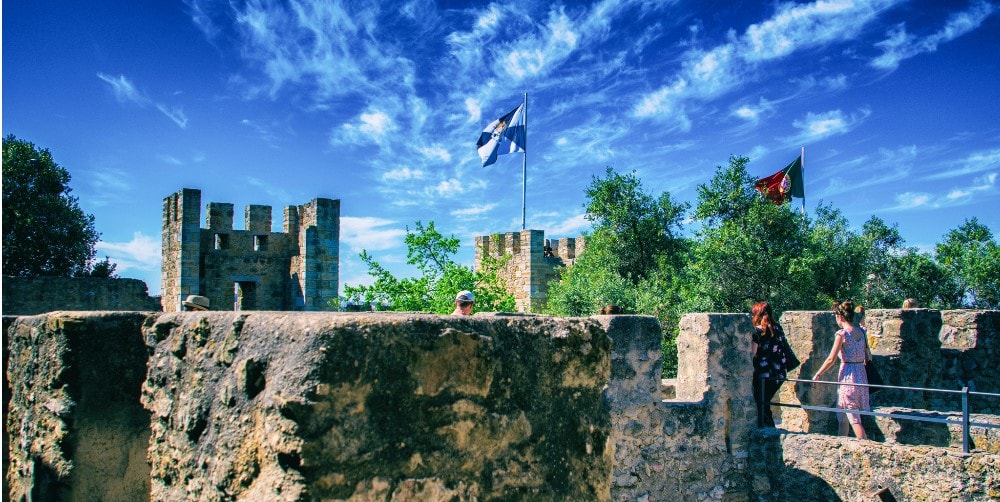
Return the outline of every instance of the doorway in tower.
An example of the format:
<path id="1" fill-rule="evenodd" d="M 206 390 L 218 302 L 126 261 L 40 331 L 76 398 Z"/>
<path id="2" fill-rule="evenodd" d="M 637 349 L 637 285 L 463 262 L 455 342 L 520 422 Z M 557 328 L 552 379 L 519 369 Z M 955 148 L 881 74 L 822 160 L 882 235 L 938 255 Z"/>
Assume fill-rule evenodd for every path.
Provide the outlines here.
<path id="1" fill-rule="evenodd" d="M 234 310 L 256 310 L 258 307 L 256 290 L 257 283 L 254 281 L 236 281 L 234 284 Z"/>

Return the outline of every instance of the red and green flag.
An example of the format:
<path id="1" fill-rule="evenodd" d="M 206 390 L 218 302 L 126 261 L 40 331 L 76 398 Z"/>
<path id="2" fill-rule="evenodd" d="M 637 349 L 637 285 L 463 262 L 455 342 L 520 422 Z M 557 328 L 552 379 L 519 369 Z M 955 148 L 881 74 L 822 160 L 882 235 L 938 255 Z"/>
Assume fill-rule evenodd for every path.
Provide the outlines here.
<path id="1" fill-rule="evenodd" d="M 776 205 L 780 205 L 791 201 L 792 197 L 804 198 L 804 190 L 802 174 L 802 158 L 801 156 L 783 169 L 769 176 L 757 180 L 755 184 L 757 190 Z"/>

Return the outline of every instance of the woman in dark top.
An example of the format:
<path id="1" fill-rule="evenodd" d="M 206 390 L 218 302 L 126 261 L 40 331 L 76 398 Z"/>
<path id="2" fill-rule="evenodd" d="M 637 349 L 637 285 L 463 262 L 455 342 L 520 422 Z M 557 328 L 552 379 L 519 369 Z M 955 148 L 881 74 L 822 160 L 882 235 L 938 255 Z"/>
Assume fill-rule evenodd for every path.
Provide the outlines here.
<path id="1" fill-rule="evenodd" d="M 753 394 L 757 405 L 758 415 L 758 427 L 774 427 L 775 423 L 769 403 L 778 391 L 786 376 L 788 360 L 784 350 L 787 345 L 782 328 L 775 320 L 771 307 L 768 302 L 759 302 L 753 305 L 751 314 L 753 324 L 755 328 L 752 337 L 753 367 Z M 762 378 L 763 376 L 763 396 L 761 390 Z"/>

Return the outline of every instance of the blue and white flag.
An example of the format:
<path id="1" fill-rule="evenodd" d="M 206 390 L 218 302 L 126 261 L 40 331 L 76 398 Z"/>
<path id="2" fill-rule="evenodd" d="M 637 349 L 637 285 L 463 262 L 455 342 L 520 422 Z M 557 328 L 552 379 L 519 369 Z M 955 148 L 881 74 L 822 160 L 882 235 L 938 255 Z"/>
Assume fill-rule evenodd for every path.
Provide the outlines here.
<path id="1" fill-rule="evenodd" d="M 525 152 L 526 142 L 526 119 L 523 103 L 515 109 L 492 122 L 484 129 L 477 143 L 477 148 L 484 167 L 488 166 L 496 162 L 498 155 L 519 152 Z"/>

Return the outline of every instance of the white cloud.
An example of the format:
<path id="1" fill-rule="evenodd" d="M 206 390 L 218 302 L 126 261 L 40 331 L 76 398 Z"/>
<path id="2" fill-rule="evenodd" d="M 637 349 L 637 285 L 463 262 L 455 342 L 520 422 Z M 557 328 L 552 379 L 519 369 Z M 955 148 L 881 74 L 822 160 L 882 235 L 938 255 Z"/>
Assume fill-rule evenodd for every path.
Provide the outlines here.
<path id="1" fill-rule="evenodd" d="M 955 188 L 950 191 L 945 197 L 950 200 L 957 201 L 967 199 L 979 192 L 990 191 L 995 187 L 998 174 L 995 172 L 974 178 L 972 186 Z"/>
<path id="2" fill-rule="evenodd" d="M 388 135 L 398 129 L 393 120 L 384 110 L 373 109 L 359 114 L 356 122 L 343 124 L 339 130 L 335 130 L 331 137 L 331 144 L 354 144 L 364 142 L 372 142 L 379 145 L 383 145 Z"/>
<path id="3" fill-rule="evenodd" d="M 424 172 L 417 169 L 411 169 L 407 167 L 397 169 L 386 172 L 382 175 L 382 179 L 388 181 L 404 181 L 414 179 L 424 179 Z"/>
<path id="4" fill-rule="evenodd" d="M 588 231 L 592 229 L 592 222 L 588 221 L 584 213 L 580 213 L 569 217 L 560 222 L 555 222 L 554 224 L 547 226 L 547 234 L 553 236 L 581 236 L 584 231 Z"/>
<path id="5" fill-rule="evenodd" d="M 479 205 L 466 208 L 453 210 L 450 214 L 457 217 L 462 217 L 462 218 L 479 216 L 494 209 L 498 204 L 492 203 L 490 204 Z"/>
<path id="6" fill-rule="evenodd" d="M 428 147 L 421 147 L 417 150 L 426 157 L 433 160 L 438 160 L 445 163 L 450 162 L 452 158 L 448 150 L 440 145 L 436 144 Z"/>
<path id="7" fill-rule="evenodd" d="M 472 123 L 477 122 L 481 119 L 482 113 L 481 106 L 477 100 L 473 98 L 466 98 L 464 104 L 465 102 L 465 107 L 469 115 L 468 122 Z"/>
<path id="8" fill-rule="evenodd" d="M 144 106 L 150 102 L 135 86 L 130 80 L 123 75 L 116 77 L 109 76 L 103 73 L 97 73 L 98 78 L 104 81 L 110 86 L 117 100 L 123 103 L 130 102 Z"/>
<path id="9" fill-rule="evenodd" d="M 156 108 L 182 129 L 186 128 L 188 119 L 182 109 L 178 108 L 168 108 L 164 105 L 157 104 Z"/>
<path id="10" fill-rule="evenodd" d="M 114 168 L 100 168 L 92 170 L 89 174 L 92 177 L 91 186 L 95 192 L 109 192 L 126 193 L 132 190 L 131 184 L 128 182 L 129 176 L 127 172 L 123 170 Z"/>
<path id="11" fill-rule="evenodd" d="M 940 45 L 955 39 L 979 27 L 983 22 L 987 18 L 997 10 L 997 6 L 985 1 L 980 0 L 974 2 L 968 10 L 952 14 L 941 29 L 937 32 L 922 38 L 908 34 L 903 23 L 897 25 L 887 32 L 887 38 L 875 45 L 883 51 L 881 55 L 871 61 L 871 66 L 880 69 L 892 71 L 896 69 L 902 61 L 924 53 L 936 51 Z"/>
<path id="12" fill-rule="evenodd" d="M 125 242 L 106 242 L 100 241 L 94 246 L 99 255 L 106 255 L 117 265 L 116 272 L 121 275 L 130 271 L 159 271 L 161 267 L 161 239 L 147 236 L 139 232 L 134 232 L 132 240 Z"/>
<path id="13" fill-rule="evenodd" d="M 435 186 L 428 189 L 433 194 L 444 197 L 451 197 L 463 193 L 466 189 L 458 179 L 453 178 L 442 181 Z"/>
<path id="14" fill-rule="evenodd" d="M 710 49 L 692 49 L 683 55 L 680 72 L 659 88 L 639 97 L 632 111 L 633 116 L 673 122 L 684 131 L 691 127 L 685 102 L 707 100 L 733 90 L 745 83 L 745 77 L 763 63 L 783 58 L 797 51 L 847 39 L 853 38 L 863 26 L 877 17 L 878 12 L 900 0 L 851 1 L 847 0 L 821 0 L 810 4 L 779 3 L 775 15 L 765 21 L 749 26 L 741 37 L 731 33 L 729 42 Z"/>
<path id="15" fill-rule="evenodd" d="M 404 228 L 391 228 L 397 222 L 375 217 L 356 217 L 342 216 L 340 222 L 340 233 L 341 241 L 349 247 L 353 252 L 381 250 L 389 249 L 403 244 L 403 239 L 406 233 Z"/>
<path id="16" fill-rule="evenodd" d="M 368 113 L 363 113 L 360 117 L 361 124 L 358 129 L 379 141 L 389 131 L 395 128 L 389 116 L 384 111 L 375 111 Z"/>
<path id="17" fill-rule="evenodd" d="M 991 170 L 1000 168 L 1000 148 L 974 152 L 963 159 L 945 164 L 936 169 L 934 173 L 923 178 L 923 180 L 935 180 L 949 178 Z"/>
<path id="18" fill-rule="evenodd" d="M 102 73 L 97 73 L 97 77 L 106 83 L 110 86 L 117 100 L 121 103 L 131 103 L 142 107 L 153 106 L 167 117 L 182 129 L 186 128 L 187 123 L 187 119 L 182 109 L 175 107 L 172 108 L 162 104 L 155 103 L 141 92 L 136 87 L 128 78 L 123 75 L 115 77 Z"/>
<path id="19" fill-rule="evenodd" d="M 773 113 L 774 107 L 773 103 L 763 98 L 760 98 L 757 105 L 744 104 L 738 107 L 731 112 L 733 116 L 744 120 L 751 123 L 758 123 L 762 117 Z"/>
<path id="20" fill-rule="evenodd" d="M 795 120 L 792 125 L 801 132 L 790 140 L 799 143 L 817 141 L 832 136 L 846 134 L 861 124 L 871 113 L 870 109 L 864 108 L 850 115 L 846 115 L 840 109 L 819 113 L 808 112 L 805 118 Z"/>
<path id="21" fill-rule="evenodd" d="M 932 195 L 927 193 L 915 192 L 904 192 L 895 196 L 896 205 L 895 210 L 901 210 L 917 208 L 930 205 L 929 204 L 932 200 Z"/>
<path id="22" fill-rule="evenodd" d="M 498 47 L 497 53 L 504 56 L 497 59 L 496 74 L 501 75 L 506 74 L 512 76 L 517 80 L 549 73 L 569 57 L 577 47 L 578 37 L 569 18 L 561 8 L 550 10 L 547 22 L 539 36 L 524 36 L 509 47 Z"/>

